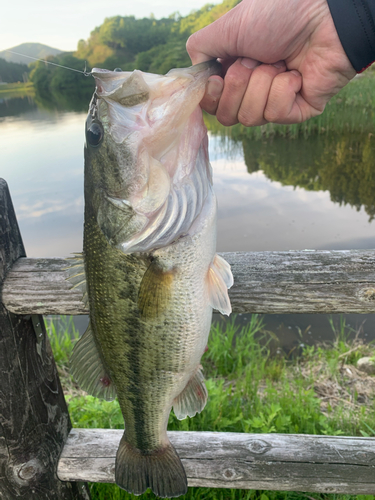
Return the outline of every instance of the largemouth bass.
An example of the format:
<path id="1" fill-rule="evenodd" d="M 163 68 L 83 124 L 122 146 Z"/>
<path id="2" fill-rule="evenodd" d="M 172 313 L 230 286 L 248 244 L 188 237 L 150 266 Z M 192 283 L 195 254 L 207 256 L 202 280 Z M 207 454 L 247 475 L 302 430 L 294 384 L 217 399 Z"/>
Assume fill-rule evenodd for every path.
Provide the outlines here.
<path id="1" fill-rule="evenodd" d="M 216 202 L 212 187 L 212 175 L 208 157 L 208 140 L 199 105 L 209 75 L 221 72 L 219 63 L 209 62 L 185 69 L 174 69 L 164 76 L 143 73 L 139 71 L 127 72 L 94 69 L 92 73 L 96 81 L 96 90 L 92 99 L 86 124 L 85 168 L 85 206 L 83 255 L 72 263 L 71 281 L 82 290 L 89 307 L 90 325 L 75 347 L 71 359 L 72 373 L 81 387 L 94 396 L 112 399 L 117 395 L 125 423 L 125 430 L 117 453 L 115 471 L 116 483 L 122 488 L 139 496 L 149 488 L 160 497 L 175 497 L 187 492 L 187 480 L 183 466 L 167 435 L 167 423 L 172 406 L 178 419 L 201 412 L 207 402 L 207 392 L 199 362 L 207 344 L 213 308 L 229 315 L 231 309 L 227 290 L 233 282 L 230 266 L 216 254 Z"/>

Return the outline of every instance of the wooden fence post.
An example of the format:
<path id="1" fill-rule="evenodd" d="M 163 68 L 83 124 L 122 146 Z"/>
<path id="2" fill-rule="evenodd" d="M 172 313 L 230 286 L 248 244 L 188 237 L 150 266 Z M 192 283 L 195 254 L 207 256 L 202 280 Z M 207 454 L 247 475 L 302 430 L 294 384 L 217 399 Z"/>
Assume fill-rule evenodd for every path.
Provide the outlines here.
<path id="1" fill-rule="evenodd" d="M 58 479 L 56 471 L 59 456 L 71 428 L 71 423 L 50 345 L 46 333 L 42 316 L 37 315 L 27 316 L 16 315 L 8 312 L 0 301 L 0 497 L 9 500 L 17 499 L 34 500 L 88 500 L 90 497 L 87 486 L 83 483 L 62 482 Z M 6 274 L 17 259 L 26 256 L 7 185 L 4 180 L 0 179 L 0 292 Z"/>

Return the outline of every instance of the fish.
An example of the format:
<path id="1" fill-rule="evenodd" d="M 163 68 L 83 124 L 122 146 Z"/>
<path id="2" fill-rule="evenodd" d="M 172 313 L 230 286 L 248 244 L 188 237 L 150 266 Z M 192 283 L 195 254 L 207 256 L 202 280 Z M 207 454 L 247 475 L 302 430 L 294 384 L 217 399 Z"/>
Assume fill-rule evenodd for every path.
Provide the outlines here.
<path id="1" fill-rule="evenodd" d="M 71 371 L 78 384 L 91 395 L 109 400 L 118 398 L 125 425 L 115 461 L 115 482 L 125 490 L 138 496 L 150 488 L 157 495 L 164 498 L 181 496 L 187 492 L 187 477 L 180 458 L 167 436 L 168 417 L 172 409 L 179 420 L 203 411 L 208 396 L 202 371 L 201 358 L 207 344 L 213 309 L 229 315 L 231 311 L 228 289 L 234 282 L 229 264 L 216 253 L 216 202 L 208 153 L 208 137 L 199 105 L 209 76 L 221 73 L 220 63 L 211 61 L 187 68 L 170 70 L 166 75 L 93 68 L 92 73 L 97 84 L 90 104 L 86 125 L 84 188 L 85 203 L 83 252 L 71 258 L 69 276 L 72 286 L 81 290 L 89 311 L 89 326 L 74 348 L 71 358 Z"/>

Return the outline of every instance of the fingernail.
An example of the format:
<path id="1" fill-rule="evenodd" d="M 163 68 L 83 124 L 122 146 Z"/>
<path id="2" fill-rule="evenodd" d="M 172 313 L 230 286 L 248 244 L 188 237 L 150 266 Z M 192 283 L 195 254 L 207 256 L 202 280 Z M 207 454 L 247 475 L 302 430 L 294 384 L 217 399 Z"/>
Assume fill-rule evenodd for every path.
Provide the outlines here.
<path id="1" fill-rule="evenodd" d="M 299 77 L 302 75 L 296 70 L 291 70 L 290 72 Z"/>
<path id="2" fill-rule="evenodd" d="M 220 80 L 214 79 L 210 80 L 208 80 L 207 90 L 207 94 L 214 98 L 216 98 L 220 96 L 222 92 L 223 88 L 223 84 Z"/>
<path id="3" fill-rule="evenodd" d="M 272 65 L 278 69 L 285 67 L 285 62 L 283 61 L 279 61 L 275 63 Z"/>
<path id="4" fill-rule="evenodd" d="M 255 60 L 248 58 L 242 58 L 241 60 L 241 64 L 247 68 L 249 69 L 253 69 L 260 64 L 259 63 L 259 62 Z"/>

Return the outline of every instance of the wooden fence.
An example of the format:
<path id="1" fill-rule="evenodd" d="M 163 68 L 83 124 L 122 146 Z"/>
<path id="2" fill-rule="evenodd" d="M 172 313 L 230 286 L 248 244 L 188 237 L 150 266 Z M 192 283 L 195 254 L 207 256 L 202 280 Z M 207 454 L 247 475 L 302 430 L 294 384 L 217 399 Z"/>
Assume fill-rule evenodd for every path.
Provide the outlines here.
<path id="1" fill-rule="evenodd" d="M 0 497 L 9 500 L 23 498 L 30 500 L 78 500 L 90 498 L 85 481 L 114 482 L 115 455 L 122 431 L 98 429 L 72 429 L 68 412 L 42 318 L 42 314 L 88 314 L 78 292 L 70 289 L 64 269 L 66 262 L 62 259 L 27 259 L 6 183 L 0 180 Z M 201 432 L 169 432 L 170 439 L 177 449 L 187 472 L 189 486 L 283 490 L 362 494 L 375 494 L 375 438 L 299 435 L 223 433 Z M 230 296 L 234 312 L 275 313 L 375 313 L 375 251 L 292 251 L 284 252 L 224 253 L 224 257 L 231 264 L 235 281 Z"/>

